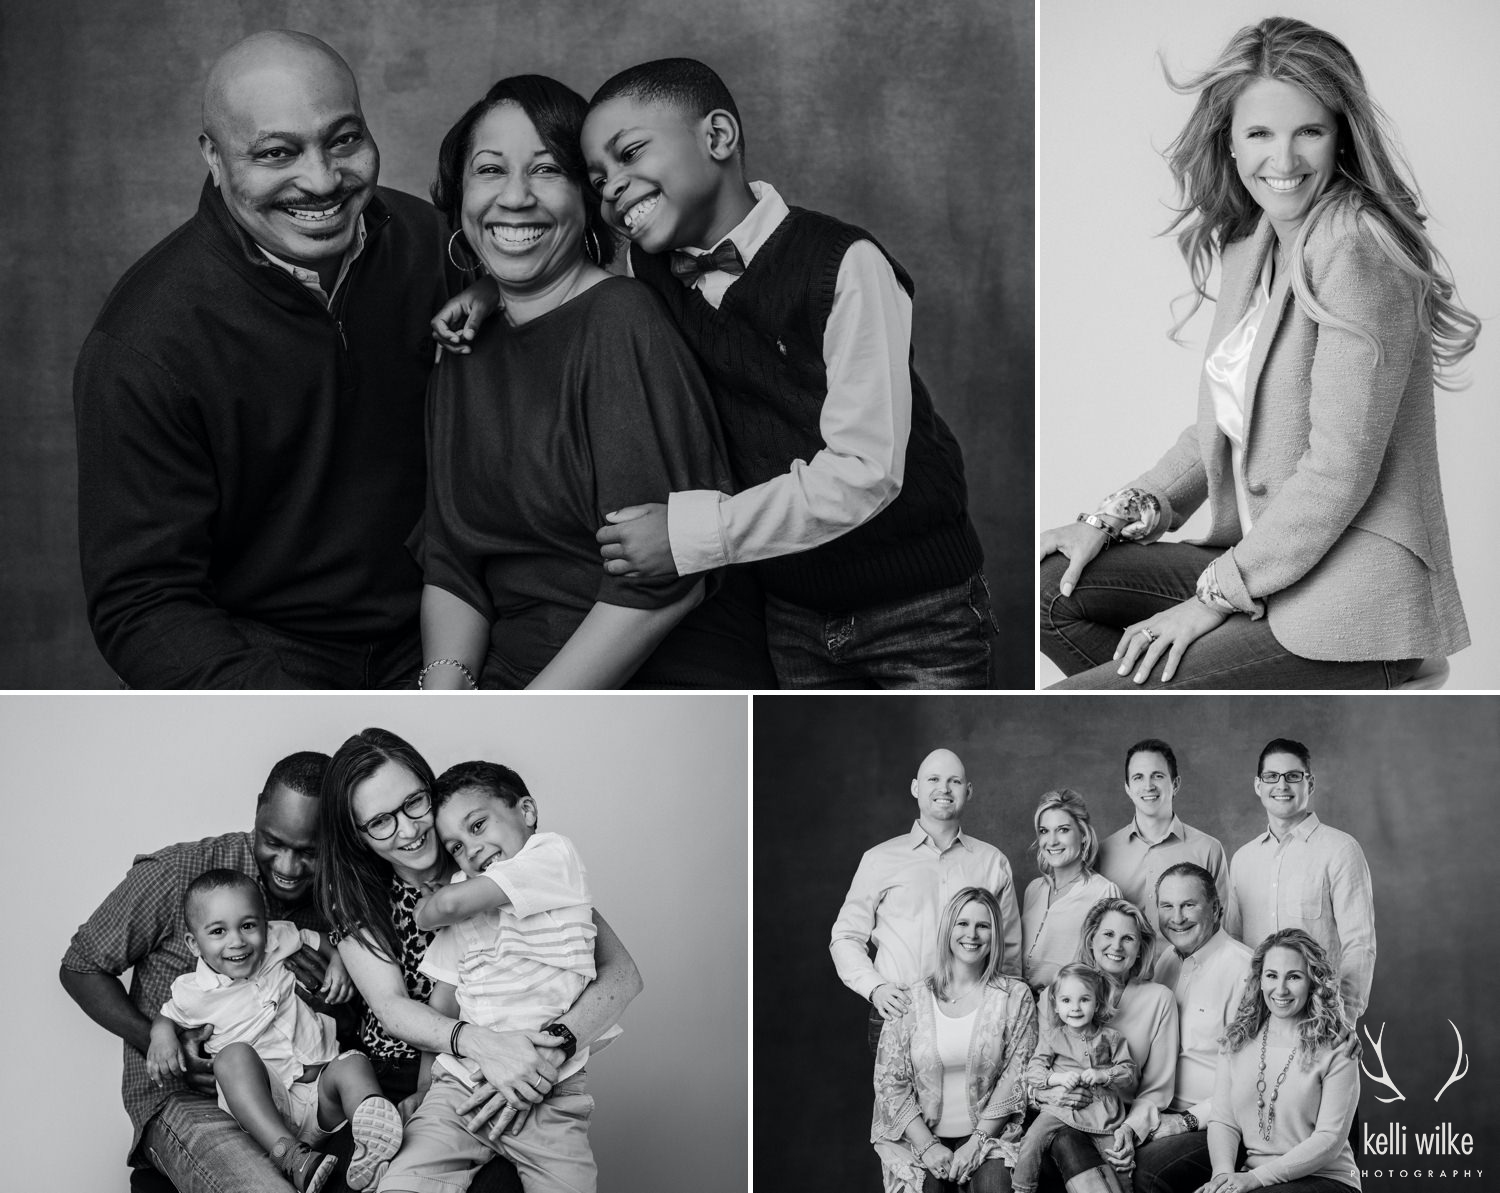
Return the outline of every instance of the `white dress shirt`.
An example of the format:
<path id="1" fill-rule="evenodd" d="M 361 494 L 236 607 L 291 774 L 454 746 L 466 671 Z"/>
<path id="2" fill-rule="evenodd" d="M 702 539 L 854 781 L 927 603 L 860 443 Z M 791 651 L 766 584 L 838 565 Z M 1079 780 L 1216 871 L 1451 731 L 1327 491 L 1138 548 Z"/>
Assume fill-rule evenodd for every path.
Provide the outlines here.
<path id="1" fill-rule="evenodd" d="M 1337 973 L 1348 1019 L 1352 1025 L 1362 1016 L 1368 1004 L 1376 955 L 1372 878 L 1361 847 L 1351 835 L 1321 823 L 1312 812 L 1278 841 L 1269 830 L 1238 849 L 1230 862 L 1230 893 L 1224 928 L 1252 949 L 1272 933 L 1287 928 L 1301 928 L 1322 946 Z"/>
<path id="2" fill-rule="evenodd" d="M 1220 928 L 1205 944 L 1186 959 L 1171 949 L 1159 961 L 1153 980 L 1172 989 L 1177 1002 L 1180 1046 L 1174 1095 L 1170 1109 L 1176 1113 L 1191 1112 L 1203 1128 L 1211 1112 L 1220 1049 L 1219 1040 L 1234 1017 L 1250 972 L 1251 950 Z"/>
<path id="3" fill-rule="evenodd" d="M 889 982 L 906 988 L 935 973 L 941 943 L 937 939 L 942 913 L 952 896 L 966 887 L 981 887 L 997 895 L 1004 924 L 994 926 L 994 947 L 1003 947 L 1000 972 L 1018 977 L 1021 969 L 1021 927 L 1010 864 L 998 848 L 961 833 L 942 851 L 917 821 L 908 833 L 873 847 L 864 854 L 832 930 L 830 952 L 843 983 L 866 1000 L 878 985 Z M 868 949 L 872 942 L 877 950 L 872 963 Z"/>

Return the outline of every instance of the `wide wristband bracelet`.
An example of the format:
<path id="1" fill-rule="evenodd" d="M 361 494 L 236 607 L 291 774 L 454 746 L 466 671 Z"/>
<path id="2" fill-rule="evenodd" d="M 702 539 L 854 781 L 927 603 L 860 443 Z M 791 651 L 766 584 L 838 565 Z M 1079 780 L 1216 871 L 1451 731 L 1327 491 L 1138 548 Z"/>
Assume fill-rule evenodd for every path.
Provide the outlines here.
<path id="1" fill-rule="evenodd" d="M 1105 536 L 1105 549 L 1117 542 L 1120 536 L 1118 531 L 1096 514 L 1090 513 L 1081 513 L 1076 516 L 1075 522 L 1086 524 L 1101 531 Z"/>
<path id="2" fill-rule="evenodd" d="M 425 665 L 420 671 L 417 678 L 417 689 L 423 690 L 426 676 L 434 669 L 440 666 L 450 666 L 459 670 L 467 681 L 470 689 L 477 689 L 477 684 L 472 673 L 464 663 L 459 660 L 450 658 L 441 658 L 433 661 Z"/>

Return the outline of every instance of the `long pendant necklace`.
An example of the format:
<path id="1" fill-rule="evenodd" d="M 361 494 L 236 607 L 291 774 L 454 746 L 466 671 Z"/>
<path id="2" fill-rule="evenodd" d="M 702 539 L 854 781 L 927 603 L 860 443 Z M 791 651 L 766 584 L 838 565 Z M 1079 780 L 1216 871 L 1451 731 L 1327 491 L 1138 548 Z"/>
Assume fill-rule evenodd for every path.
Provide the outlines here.
<path id="1" fill-rule="evenodd" d="M 1276 1116 L 1276 1104 L 1281 1086 L 1287 1075 L 1298 1048 L 1294 1045 L 1283 1069 L 1276 1079 L 1268 1105 L 1266 1097 L 1267 1084 L 1266 1080 L 1267 1050 L 1269 1035 L 1269 1021 L 1262 1032 L 1259 1070 L 1256 1084 L 1259 1125 L 1260 1134 L 1265 1141 L 1271 1142 Z"/>

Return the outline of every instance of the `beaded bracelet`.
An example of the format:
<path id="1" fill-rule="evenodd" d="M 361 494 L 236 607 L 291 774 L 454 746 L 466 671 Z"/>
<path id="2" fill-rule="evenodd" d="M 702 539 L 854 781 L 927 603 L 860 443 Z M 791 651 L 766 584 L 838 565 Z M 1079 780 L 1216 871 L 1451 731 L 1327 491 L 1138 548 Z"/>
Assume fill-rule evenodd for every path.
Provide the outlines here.
<path id="1" fill-rule="evenodd" d="M 451 658 L 441 658 L 427 664 L 421 669 L 417 678 L 417 688 L 423 691 L 425 678 L 430 671 L 439 666 L 447 665 L 457 668 L 462 674 L 468 683 L 470 689 L 477 689 L 477 684 L 473 675 L 464 663 L 459 660 Z"/>
<path id="2" fill-rule="evenodd" d="M 462 1058 L 462 1054 L 458 1051 L 458 1037 L 463 1027 L 467 1025 L 466 1021 L 460 1019 L 455 1024 L 450 1035 L 449 1053 L 456 1057 Z"/>

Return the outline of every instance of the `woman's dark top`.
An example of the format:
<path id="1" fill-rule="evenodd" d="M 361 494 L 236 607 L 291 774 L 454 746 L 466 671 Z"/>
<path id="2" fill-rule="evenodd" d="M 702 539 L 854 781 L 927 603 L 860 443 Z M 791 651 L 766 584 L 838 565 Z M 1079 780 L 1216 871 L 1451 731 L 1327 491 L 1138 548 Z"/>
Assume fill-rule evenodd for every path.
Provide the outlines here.
<path id="1" fill-rule="evenodd" d="M 523 686 L 554 657 L 596 602 L 635 608 L 661 608 L 685 595 L 697 578 L 632 579 L 607 575 L 594 537 L 607 512 L 643 502 L 665 502 L 672 490 L 731 489 L 721 434 L 701 371 L 656 297 L 643 283 L 611 277 L 520 328 L 496 318 L 476 339 L 471 355 L 444 358 L 429 389 L 429 480 L 423 553 L 425 581 L 458 596 L 493 623 L 486 685 Z M 744 569 L 729 569 L 705 601 L 673 630 L 630 680 L 630 687 L 774 687 L 775 682 L 766 651 L 760 593 Z"/>

